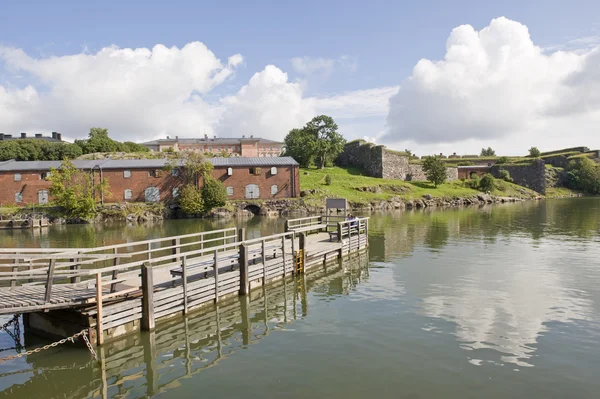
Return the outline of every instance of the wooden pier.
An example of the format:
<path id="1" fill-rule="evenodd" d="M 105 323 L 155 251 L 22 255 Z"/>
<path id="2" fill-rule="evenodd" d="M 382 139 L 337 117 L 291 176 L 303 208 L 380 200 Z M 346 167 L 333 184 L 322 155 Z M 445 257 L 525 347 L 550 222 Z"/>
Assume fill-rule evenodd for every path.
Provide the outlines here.
<path id="1" fill-rule="evenodd" d="M 368 218 L 347 219 L 328 215 L 287 220 L 285 231 L 279 234 L 247 240 L 244 229 L 232 228 L 94 248 L 28 249 L 24 248 L 0 249 L 0 304 L 0 314 L 24 314 L 24 328 L 63 338 L 85 329 L 98 345 L 138 329 L 153 331 L 158 321 L 178 316 L 239 295 L 249 295 L 252 290 L 291 275 L 297 275 L 354 253 L 365 251 L 368 246 Z"/>

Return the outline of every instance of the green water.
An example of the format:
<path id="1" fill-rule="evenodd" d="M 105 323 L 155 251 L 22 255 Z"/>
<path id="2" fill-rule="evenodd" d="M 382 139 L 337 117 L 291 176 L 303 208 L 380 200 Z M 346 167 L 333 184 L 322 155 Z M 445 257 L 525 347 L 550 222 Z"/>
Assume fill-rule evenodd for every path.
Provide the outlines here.
<path id="1" fill-rule="evenodd" d="M 92 362 L 86 349 L 66 346 L 0 364 L 0 397 L 39 398 L 245 397 L 281 397 L 500 398 L 598 398 L 600 387 L 600 199 L 584 198 L 427 212 L 402 212 L 371 215 L 369 253 L 307 276 L 253 292 L 251 298 L 224 304 L 207 312 L 159 324 L 154 333 L 134 334 L 100 349 L 101 364 Z M 0 232 L 2 246 L 81 246 L 109 244 L 230 226 L 231 222 L 170 221 L 152 226 L 56 226 L 36 235 L 29 231 Z M 253 218 L 247 222 L 249 237 L 282 231 L 283 220 Z M 36 336 L 20 336 L 28 350 L 47 342 Z M 0 332 L 0 348 L 14 347 L 14 341 L 4 332 Z M 0 357 L 16 353 L 6 349 Z"/>

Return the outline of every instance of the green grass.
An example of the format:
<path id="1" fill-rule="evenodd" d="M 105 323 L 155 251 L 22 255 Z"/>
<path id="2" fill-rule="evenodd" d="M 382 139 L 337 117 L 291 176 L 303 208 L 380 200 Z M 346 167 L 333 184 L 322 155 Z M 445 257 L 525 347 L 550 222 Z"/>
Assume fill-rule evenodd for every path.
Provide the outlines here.
<path id="1" fill-rule="evenodd" d="M 546 198 L 557 198 L 573 196 L 581 195 L 581 193 L 577 192 L 577 191 L 562 187 L 556 187 L 554 188 L 548 188 L 546 191 Z"/>
<path id="2" fill-rule="evenodd" d="M 480 194 L 480 192 L 465 186 L 465 182 L 459 181 L 448 182 L 436 187 L 428 182 L 409 182 L 398 180 L 387 180 L 365 176 L 361 172 L 359 168 L 345 168 L 333 167 L 321 170 L 315 169 L 302 169 L 300 178 L 301 190 L 315 190 L 315 193 L 304 199 L 317 202 L 327 197 L 336 197 L 345 198 L 354 203 L 368 203 L 374 200 L 387 200 L 393 197 L 399 197 L 405 200 L 421 198 L 427 193 L 434 197 L 451 199 L 469 197 Z M 509 183 L 501 182 L 502 190 L 496 189 L 492 194 L 500 196 L 513 196 L 523 198 L 530 198 L 537 195 L 531 190 Z M 326 185 L 325 181 L 326 174 L 332 177 L 332 185 Z M 363 191 L 366 187 L 370 191 Z"/>

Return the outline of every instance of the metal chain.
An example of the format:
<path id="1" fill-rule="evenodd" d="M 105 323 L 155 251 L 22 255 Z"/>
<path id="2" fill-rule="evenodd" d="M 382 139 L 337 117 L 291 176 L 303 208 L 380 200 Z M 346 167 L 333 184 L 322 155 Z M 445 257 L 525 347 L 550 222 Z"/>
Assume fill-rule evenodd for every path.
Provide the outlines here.
<path id="1" fill-rule="evenodd" d="M 4 358 L 0 358 L 0 362 L 15 359 L 22 357 L 26 355 L 30 355 L 36 353 L 61 345 L 67 342 L 74 343 L 76 338 L 82 336 L 88 348 L 96 361 L 98 359 L 97 355 L 90 343 L 87 337 L 87 332 L 85 329 L 69 337 L 63 339 L 59 341 L 28 351 L 24 352 Z"/>
<path id="2" fill-rule="evenodd" d="M 1 325 L 0 330 L 7 330 L 7 327 L 11 324 L 18 320 L 19 316 L 18 314 L 15 314 L 12 319 L 11 319 L 2 326 Z"/>

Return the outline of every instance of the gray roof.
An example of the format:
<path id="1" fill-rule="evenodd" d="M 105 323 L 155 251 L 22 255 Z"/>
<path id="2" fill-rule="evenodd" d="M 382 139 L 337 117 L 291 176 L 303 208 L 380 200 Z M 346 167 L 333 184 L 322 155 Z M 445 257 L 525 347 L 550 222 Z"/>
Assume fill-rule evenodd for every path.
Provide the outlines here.
<path id="1" fill-rule="evenodd" d="M 171 161 L 167 159 L 151 159 L 119 160 L 106 159 L 102 160 L 74 160 L 73 163 L 78 169 L 90 169 L 98 167 L 104 169 L 112 169 L 161 168 L 167 165 Z M 278 166 L 299 165 L 292 157 L 236 157 L 228 158 L 217 157 L 205 159 L 216 167 L 251 166 L 261 166 L 265 167 Z M 8 160 L 10 161 L 0 162 L 0 172 L 17 171 L 26 171 L 47 170 L 60 167 L 62 161 L 22 161 Z"/>
<path id="2" fill-rule="evenodd" d="M 468 165 L 464 166 L 460 165 L 462 166 L 457 166 L 458 169 L 486 169 L 491 167 L 487 165 Z"/>

